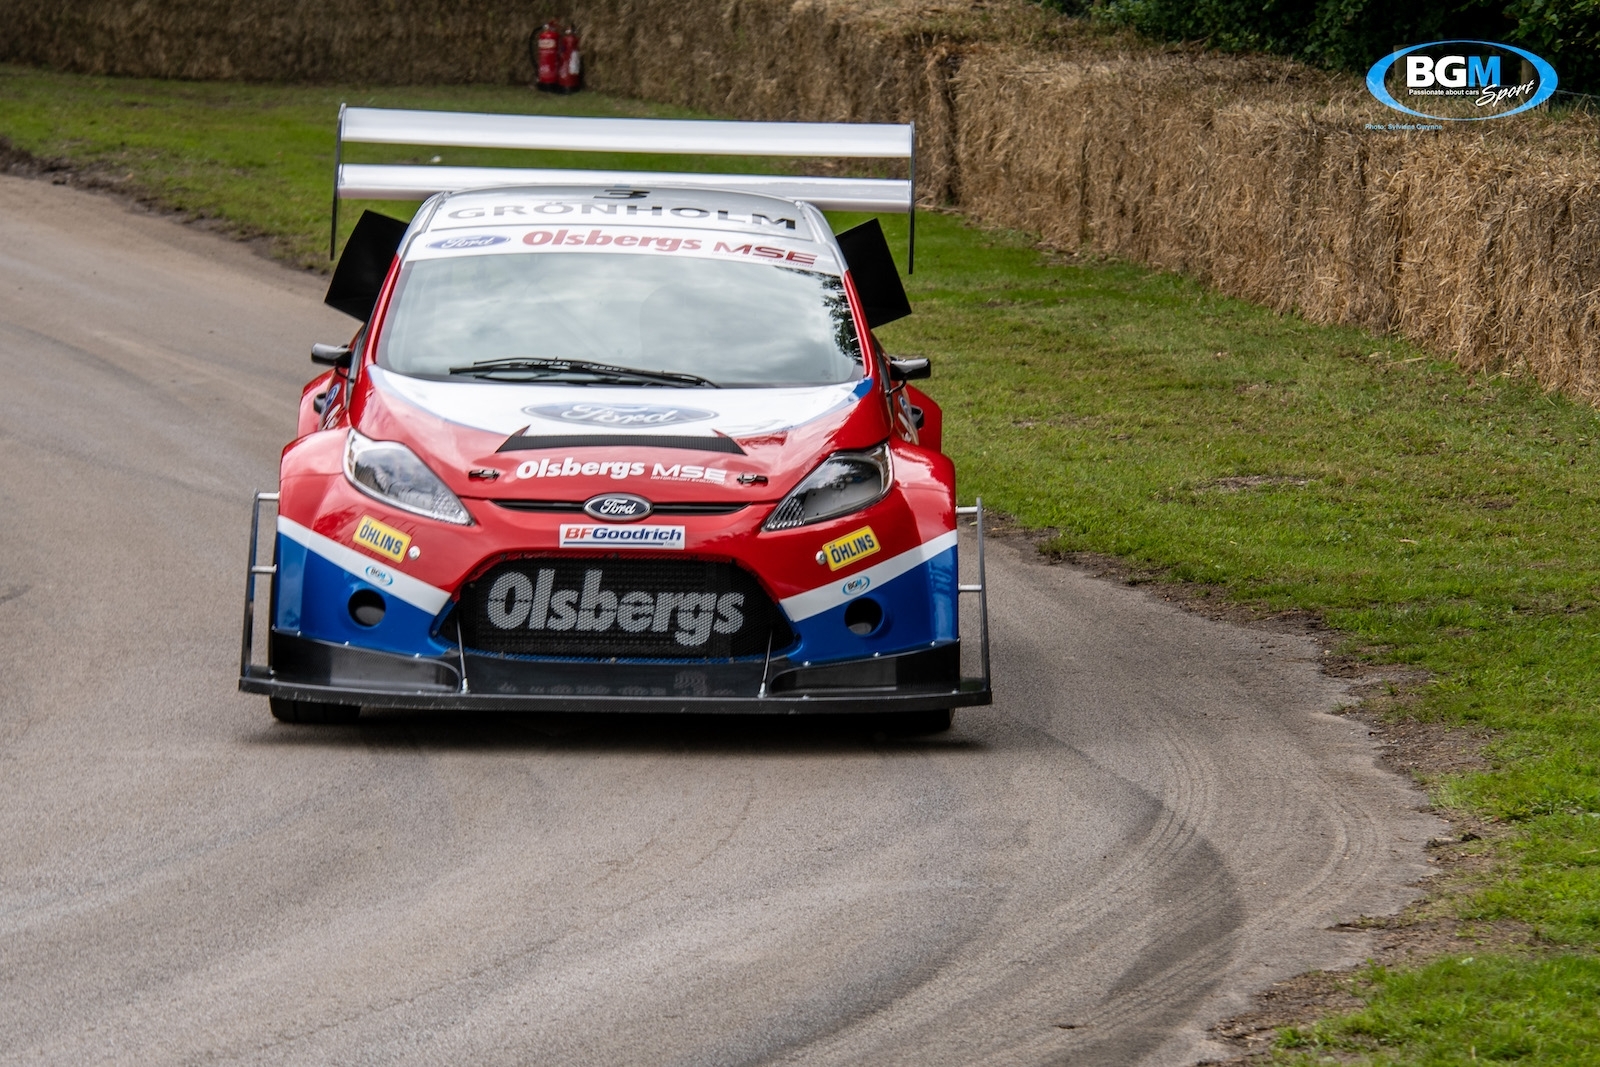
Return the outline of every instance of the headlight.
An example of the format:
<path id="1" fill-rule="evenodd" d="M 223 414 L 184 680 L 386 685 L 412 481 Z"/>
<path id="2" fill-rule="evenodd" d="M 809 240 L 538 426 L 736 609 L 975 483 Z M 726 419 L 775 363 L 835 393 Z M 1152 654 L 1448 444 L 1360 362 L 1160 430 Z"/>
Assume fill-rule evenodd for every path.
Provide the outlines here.
<path id="1" fill-rule="evenodd" d="M 775 509 L 764 525 L 765 530 L 774 531 L 806 525 L 860 510 L 880 500 L 892 486 L 892 473 L 888 445 L 884 444 L 864 452 L 843 452 L 832 455 L 803 480 Z"/>
<path id="2" fill-rule="evenodd" d="M 404 510 L 441 521 L 462 525 L 473 525 L 473 519 L 461 502 L 435 474 L 408 447 L 396 442 L 374 441 L 353 430 L 349 433 L 344 462 L 346 477 L 362 492 Z"/>

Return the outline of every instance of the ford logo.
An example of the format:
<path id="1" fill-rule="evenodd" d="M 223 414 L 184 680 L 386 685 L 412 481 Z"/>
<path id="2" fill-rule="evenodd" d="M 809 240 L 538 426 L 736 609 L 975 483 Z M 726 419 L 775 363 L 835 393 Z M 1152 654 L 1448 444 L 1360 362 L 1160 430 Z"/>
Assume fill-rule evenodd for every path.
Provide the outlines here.
<path id="1" fill-rule="evenodd" d="M 428 247 L 433 249 L 450 250 L 470 249 L 495 246 L 507 242 L 509 238 L 497 235 L 476 235 L 474 236 L 457 236 L 431 243 Z"/>
<path id="2" fill-rule="evenodd" d="M 847 596 L 853 596 L 865 591 L 871 585 L 871 578 L 866 575 L 860 575 L 844 583 L 841 589 L 843 594 Z"/>
<path id="3" fill-rule="evenodd" d="M 629 522 L 643 519 L 650 515 L 653 509 L 651 502 L 641 497 L 630 494 L 604 494 L 592 498 L 583 505 L 584 512 L 598 520 L 613 522 Z"/>
<path id="4" fill-rule="evenodd" d="M 717 417 L 717 412 L 671 405 L 579 403 L 567 403 L 524 407 L 524 413 L 549 420 L 619 428 L 639 428 L 663 426 L 703 421 Z"/>

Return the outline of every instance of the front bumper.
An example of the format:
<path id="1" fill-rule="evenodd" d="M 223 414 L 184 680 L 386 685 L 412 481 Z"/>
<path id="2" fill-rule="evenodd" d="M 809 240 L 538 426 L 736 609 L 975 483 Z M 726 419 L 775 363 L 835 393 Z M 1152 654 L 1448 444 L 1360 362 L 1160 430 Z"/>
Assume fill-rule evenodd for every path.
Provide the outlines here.
<path id="1" fill-rule="evenodd" d="M 917 652 L 810 667 L 785 661 L 671 662 L 556 661 L 467 653 L 453 659 L 404 656 L 315 640 L 279 630 L 271 634 L 270 666 L 246 664 L 239 682 L 242 691 L 295 700 L 392 708 L 564 712 L 639 712 L 736 714 L 801 714 L 909 712 L 988 704 L 992 695 L 984 678 L 961 678 L 958 641 Z"/>
<path id="2" fill-rule="evenodd" d="M 311 638 L 289 630 L 272 628 L 266 665 L 255 663 L 254 626 L 257 577 L 277 577 L 277 567 L 258 560 L 261 504 L 277 501 L 277 494 L 258 493 L 252 515 L 239 684 L 241 691 L 292 700 L 375 707 L 546 712 L 656 712 L 746 714 L 802 714 L 912 712 L 991 704 L 982 507 L 958 508 L 958 514 L 976 516 L 978 583 L 958 586 L 959 593 L 978 595 L 981 674 L 962 676 L 959 640 L 942 641 L 914 651 L 814 664 L 774 656 L 766 660 L 676 661 L 570 660 L 487 654 L 456 648 L 445 655 L 401 654 Z"/>

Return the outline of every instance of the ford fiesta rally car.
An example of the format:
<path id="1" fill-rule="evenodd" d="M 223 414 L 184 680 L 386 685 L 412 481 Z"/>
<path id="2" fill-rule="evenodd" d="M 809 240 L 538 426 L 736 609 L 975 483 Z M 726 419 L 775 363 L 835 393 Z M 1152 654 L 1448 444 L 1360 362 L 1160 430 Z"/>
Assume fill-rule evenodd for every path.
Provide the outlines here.
<path id="1" fill-rule="evenodd" d="M 928 374 L 927 361 L 887 358 L 871 327 L 910 310 L 876 222 L 836 238 L 813 203 L 717 189 L 540 185 L 439 193 L 406 225 L 369 212 L 357 227 L 330 286 L 329 302 L 364 321 L 350 346 L 316 345 L 312 358 L 331 367 L 304 387 L 297 438 L 283 450 L 279 494 L 257 494 L 240 688 L 269 696 L 274 716 L 294 722 L 349 721 L 362 706 L 566 711 L 897 712 L 939 729 L 956 706 L 990 702 L 985 633 L 982 676 L 962 677 L 958 600 L 965 589 L 959 582 L 953 464 L 939 451 L 940 409 L 906 381 Z M 253 606 L 257 576 L 270 577 L 266 664 L 254 663 Z M 270 564 L 255 543 L 262 503 L 277 500 Z"/>

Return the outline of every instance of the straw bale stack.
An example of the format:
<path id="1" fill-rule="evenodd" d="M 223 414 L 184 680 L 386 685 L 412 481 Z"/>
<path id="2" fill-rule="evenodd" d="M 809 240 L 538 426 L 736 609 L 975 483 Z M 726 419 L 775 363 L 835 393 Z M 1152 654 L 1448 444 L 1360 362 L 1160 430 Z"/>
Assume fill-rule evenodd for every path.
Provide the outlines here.
<path id="1" fill-rule="evenodd" d="M 1600 231 L 1600 172 L 1596 126 L 1584 118 L 1448 126 L 1439 132 L 1368 130 L 1396 118 L 1360 94 L 1348 79 L 1308 71 L 1285 61 L 1176 54 L 1081 58 L 1012 53 L 980 61 L 970 55 L 956 81 L 958 201 L 986 220 L 1039 232 L 1053 245 L 1124 257 L 1196 275 L 1231 293 L 1318 321 L 1397 331 L 1476 370 L 1528 371 L 1547 387 L 1600 401 Z"/>

